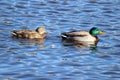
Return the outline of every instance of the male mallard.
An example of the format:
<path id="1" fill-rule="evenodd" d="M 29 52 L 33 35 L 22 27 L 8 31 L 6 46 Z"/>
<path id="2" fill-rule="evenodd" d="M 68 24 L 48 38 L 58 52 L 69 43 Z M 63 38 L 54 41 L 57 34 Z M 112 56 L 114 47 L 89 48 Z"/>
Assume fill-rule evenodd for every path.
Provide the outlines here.
<path id="1" fill-rule="evenodd" d="M 61 36 L 63 40 L 68 40 L 75 43 L 76 44 L 88 45 L 97 44 L 98 40 L 97 34 L 98 36 L 98 34 L 102 34 L 106 33 L 104 32 L 99 29 L 95 27 L 91 28 L 89 32 L 80 30 L 79 31 L 75 31 L 63 33 L 62 34 Z"/>
<path id="2" fill-rule="evenodd" d="M 12 33 L 13 37 L 22 38 L 33 39 L 40 38 L 44 38 L 46 33 L 47 33 L 47 32 L 44 27 L 39 27 L 35 30 L 16 30 L 12 31 Z"/>

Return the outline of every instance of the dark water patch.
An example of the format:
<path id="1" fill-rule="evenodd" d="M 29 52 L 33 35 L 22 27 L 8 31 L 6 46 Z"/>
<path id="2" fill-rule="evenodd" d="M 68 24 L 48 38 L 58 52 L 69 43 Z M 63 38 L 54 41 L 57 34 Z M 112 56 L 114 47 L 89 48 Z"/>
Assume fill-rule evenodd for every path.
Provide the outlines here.
<path id="1" fill-rule="evenodd" d="M 119 71 L 118 73 L 113 71 L 107 71 L 109 72 L 105 72 L 101 74 L 108 75 L 110 76 L 110 78 L 116 79 L 116 80 L 120 78 L 119 75 L 120 75 Z"/>
<path id="2" fill-rule="evenodd" d="M 112 2 L 108 1 L 102 1 L 104 2 L 100 1 L 102 2 L 98 2 L 98 4 L 107 5 L 112 5 Z"/>
<path id="3" fill-rule="evenodd" d="M 64 8 L 60 8 L 55 10 L 62 11 L 70 11 L 72 9 L 66 8 L 67 9 Z"/>
<path id="4" fill-rule="evenodd" d="M 93 3 L 91 4 L 96 3 L 97 3 L 97 0 L 89 0 L 88 3 Z"/>
<path id="5" fill-rule="evenodd" d="M 112 26 L 110 24 L 106 23 L 97 23 L 96 26 L 107 26 L 105 27 L 110 26 Z"/>
<path id="6" fill-rule="evenodd" d="M 105 53 L 97 54 L 98 59 L 99 58 L 105 60 L 112 60 L 111 54 L 113 53 L 107 53 L 103 52 Z"/>
<path id="7" fill-rule="evenodd" d="M 12 4 L 13 3 L 9 3 L 6 1 L 1 1 L 0 4 L 0 6 L 11 6 Z"/>
<path id="8" fill-rule="evenodd" d="M 108 11 L 103 11 L 103 13 L 110 13 L 108 14 L 115 12 L 111 10 L 106 10 Z"/>
<path id="9" fill-rule="evenodd" d="M 113 52 L 112 54 L 118 56 L 120 55 L 120 52 L 118 50 L 117 52 Z"/>
<path id="10" fill-rule="evenodd" d="M 41 2 L 31 1 L 30 4 L 32 5 L 36 5 L 41 7 L 42 5 L 42 7 L 47 5 L 46 2 L 42 2 L 41 0 Z"/>
<path id="11" fill-rule="evenodd" d="M 60 13 L 57 11 L 53 10 L 49 11 L 51 10 L 47 11 L 46 12 L 54 14 L 55 12 L 56 15 Z"/>
<path id="12" fill-rule="evenodd" d="M 55 0 L 50 0 L 52 1 L 48 1 L 48 3 L 56 4 L 60 3 L 59 2 Z"/>
<path id="13" fill-rule="evenodd" d="M 116 47 L 120 47 L 120 44 L 119 43 L 114 46 Z"/>
<path id="14" fill-rule="evenodd" d="M 19 73 L 15 72 L 10 73 L 12 72 L 7 72 L 5 73 L 0 73 L 0 75 L 4 75 L 8 76 L 19 75 Z"/>
<path id="15" fill-rule="evenodd" d="M 106 30 L 113 31 L 118 31 L 118 29 L 114 27 L 113 28 L 109 28 Z"/>
<path id="16" fill-rule="evenodd" d="M 108 72 L 104 72 L 103 74 L 109 75 L 113 75 L 118 74 L 119 76 L 120 73 L 118 72 L 119 73 L 111 71 L 110 71 Z"/>
<path id="17" fill-rule="evenodd" d="M 86 12 L 96 12 L 96 10 L 94 10 L 86 9 L 85 11 L 85 9 L 81 11 Z"/>
<path id="18" fill-rule="evenodd" d="M 30 79 L 34 77 L 37 77 L 31 73 L 23 74 L 25 73 L 21 74 L 21 75 L 16 77 L 16 78 L 27 79 L 27 78 Z M 29 77 L 28 78 L 28 76 L 29 76 Z"/>
<path id="19" fill-rule="evenodd" d="M 27 8 L 25 5 L 21 4 L 16 4 L 15 7 L 19 9 L 19 8 L 23 9 Z"/>
<path id="20" fill-rule="evenodd" d="M 116 23 L 116 25 L 118 21 L 116 20 L 118 19 L 111 19 L 110 22 L 112 23 Z"/>

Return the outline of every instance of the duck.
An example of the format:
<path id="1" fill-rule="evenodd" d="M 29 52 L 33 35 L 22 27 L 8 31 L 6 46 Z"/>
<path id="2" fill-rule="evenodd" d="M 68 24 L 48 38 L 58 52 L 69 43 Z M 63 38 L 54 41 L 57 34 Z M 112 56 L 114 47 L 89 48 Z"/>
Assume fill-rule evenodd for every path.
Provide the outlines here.
<path id="1" fill-rule="evenodd" d="M 83 46 L 84 45 L 85 46 L 92 45 L 96 45 L 98 43 L 99 39 L 97 35 L 101 34 L 105 34 L 105 32 L 96 27 L 92 27 L 89 31 L 90 32 L 82 30 L 81 30 L 66 32 L 62 33 L 61 36 L 63 41 L 66 41 L 71 43 L 71 42 L 75 44 L 75 45 L 79 45 L 80 43 L 80 47 L 82 45 Z"/>
<path id="2" fill-rule="evenodd" d="M 13 30 L 12 32 L 12 36 L 17 38 L 21 38 L 32 39 L 38 39 L 45 38 L 45 34 L 49 33 L 44 29 L 46 28 L 43 27 L 39 27 L 35 30 Z"/>

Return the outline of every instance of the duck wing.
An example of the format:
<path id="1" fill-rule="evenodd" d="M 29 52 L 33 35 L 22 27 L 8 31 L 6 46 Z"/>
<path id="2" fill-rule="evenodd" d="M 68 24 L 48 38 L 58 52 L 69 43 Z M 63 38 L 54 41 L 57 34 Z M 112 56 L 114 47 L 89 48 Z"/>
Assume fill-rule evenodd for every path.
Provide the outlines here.
<path id="1" fill-rule="evenodd" d="M 84 37 L 90 35 L 89 32 L 80 30 L 81 31 L 75 31 L 64 33 L 62 33 L 61 37 L 62 35 L 62 38 L 75 37 Z"/>
<path id="2" fill-rule="evenodd" d="M 36 31 L 30 30 L 15 30 L 11 32 L 13 33 L 12 34 L 15 36 L 21 34 L 29 34 L 36 33 Z"/>

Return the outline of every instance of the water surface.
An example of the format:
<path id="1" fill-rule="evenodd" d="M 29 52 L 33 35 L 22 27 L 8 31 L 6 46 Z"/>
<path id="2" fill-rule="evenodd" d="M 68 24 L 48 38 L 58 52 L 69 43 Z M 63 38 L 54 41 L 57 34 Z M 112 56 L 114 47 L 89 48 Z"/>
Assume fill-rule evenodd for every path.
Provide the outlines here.
<path id="1" fill-rule="evenodd" d="M 120 46 L 120 0 L 1 0 L 0 3 L 0 79 L 3 80 L 119 80 L 120 78 L 120 50 L 119 52 Z M 99 36 L 100 40 L 98 44 L 96 49 L 86 48 L 80 48 L 73 46 L 64 46 L 59 35 L 63 32 L 80 29 L 89 31 L 88 30 L 94 26 L 98 27 L 106 32 L 106 34 Z M 17 29 L 35 29 L 39 26 L 45 26 L 49 33 L 46 40 L 39 41 L 20 39 L 15 39 L 11 38 L 11 31 Z"/>

